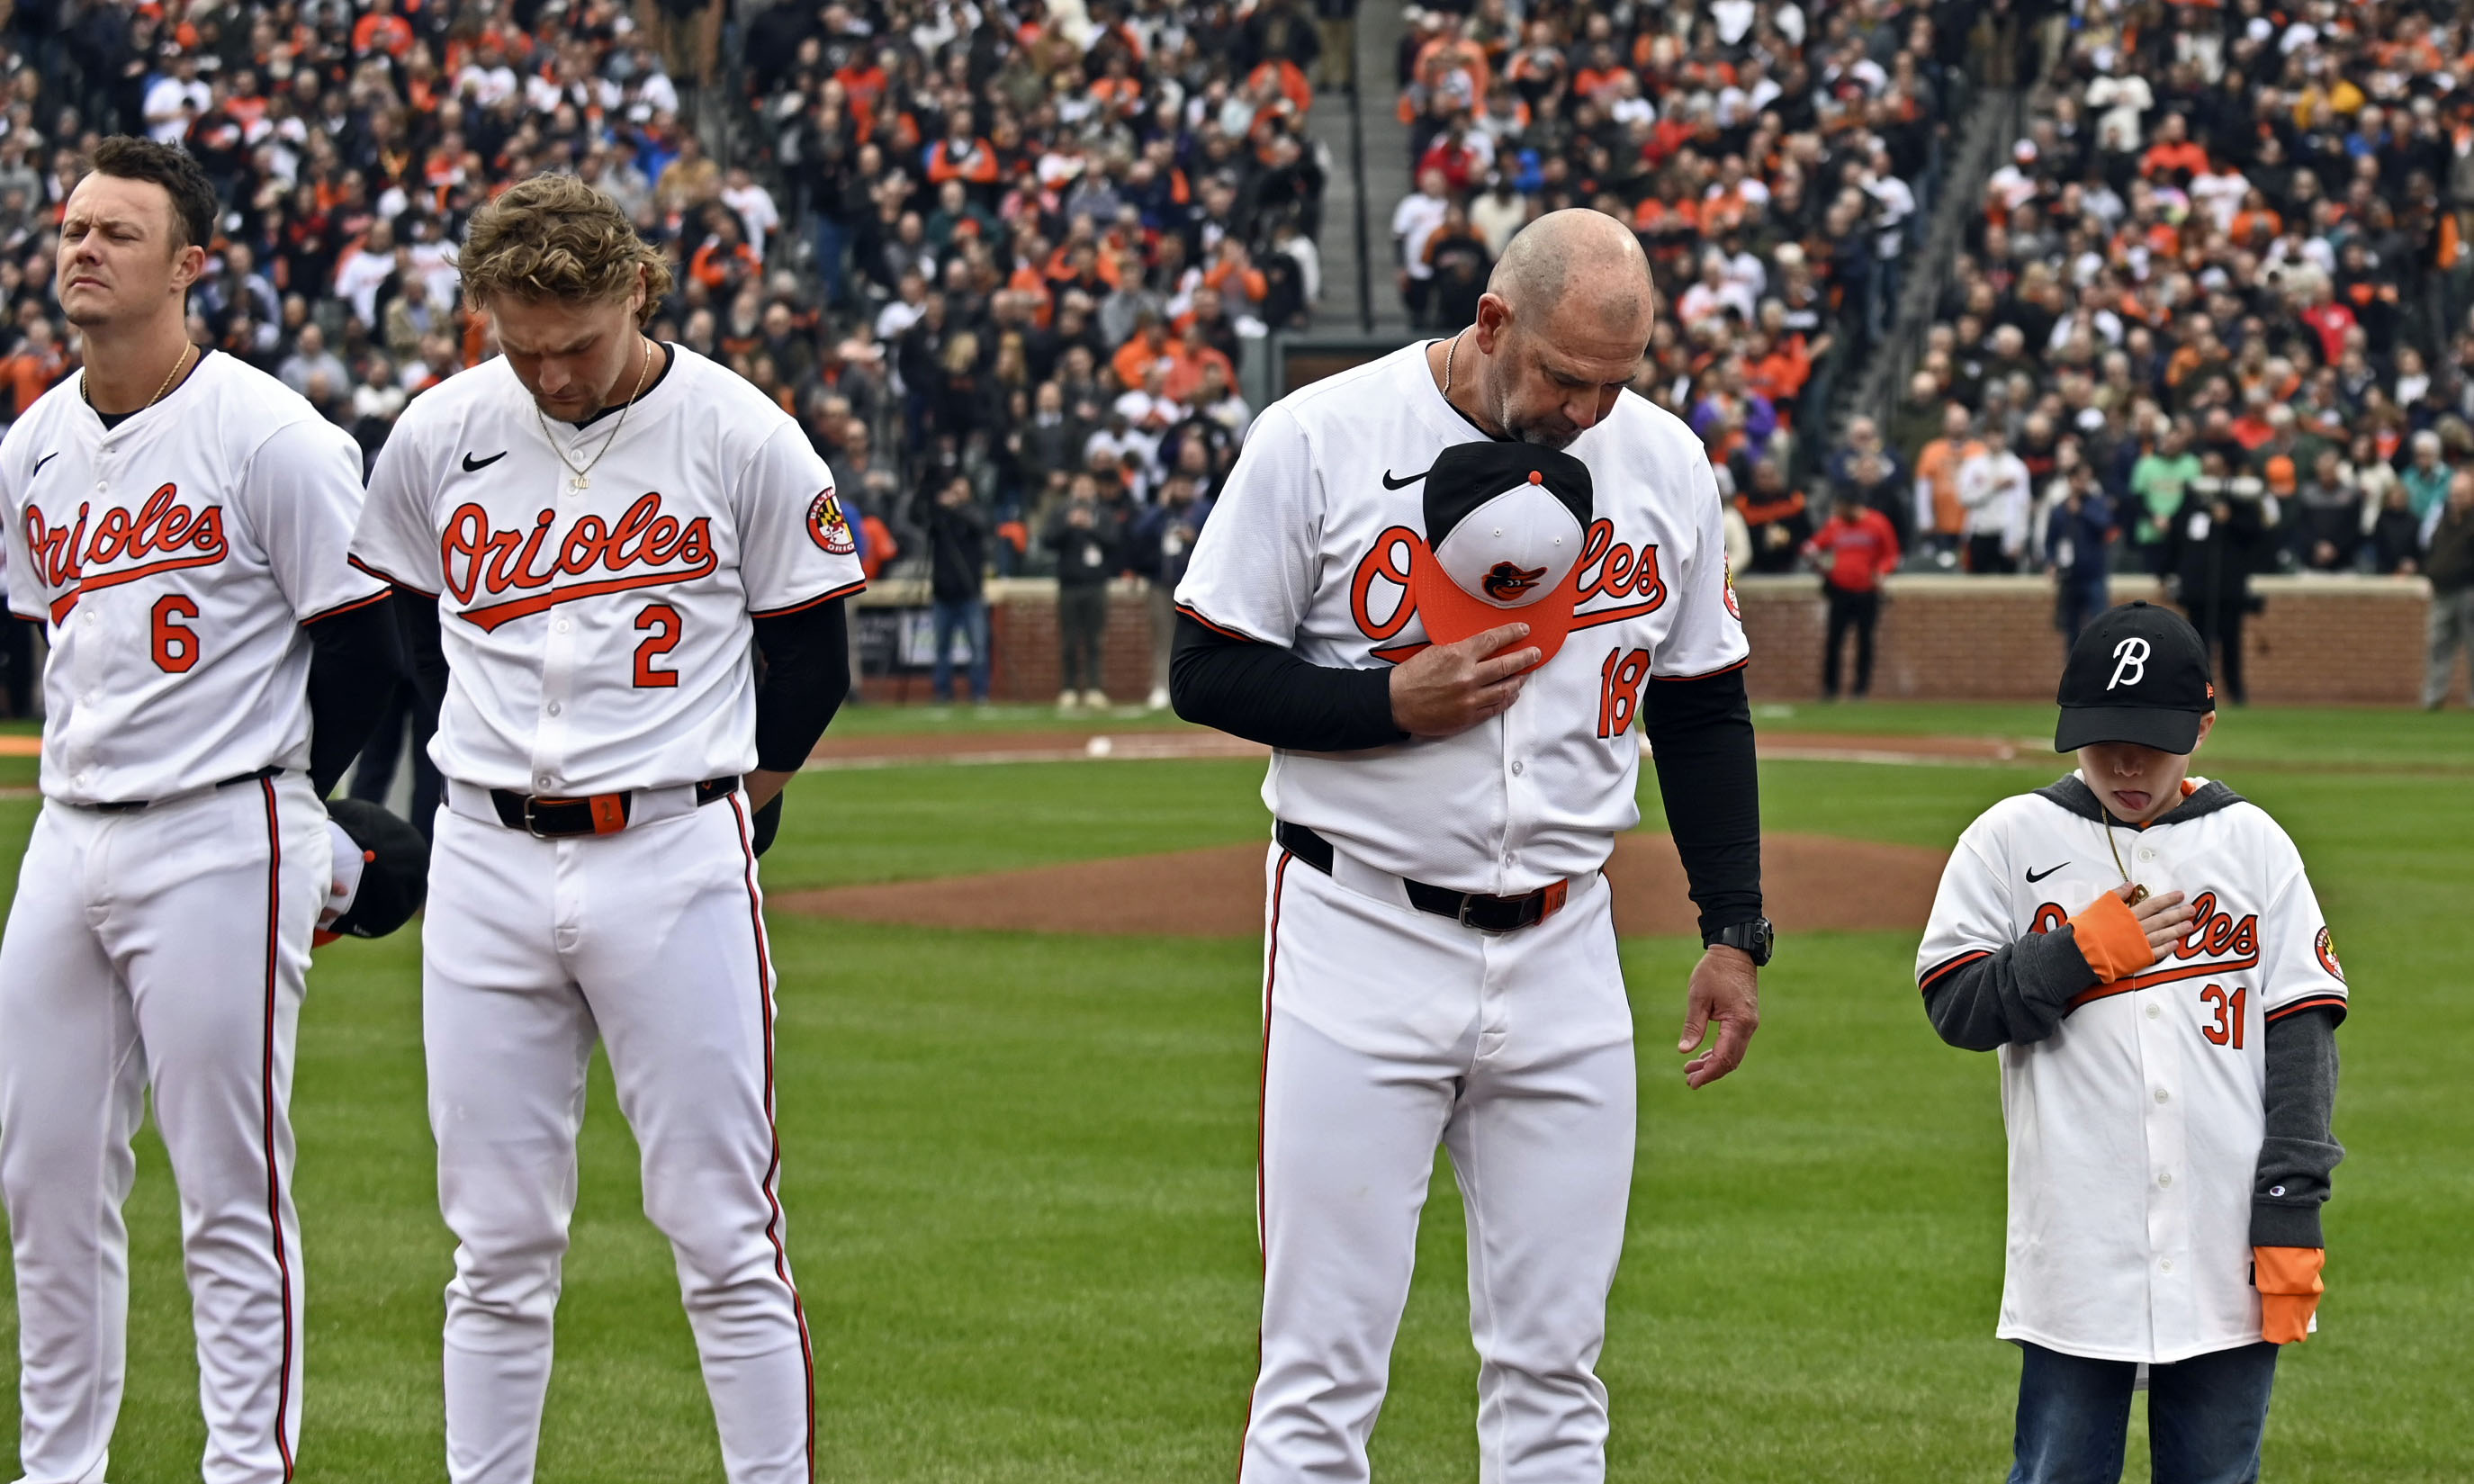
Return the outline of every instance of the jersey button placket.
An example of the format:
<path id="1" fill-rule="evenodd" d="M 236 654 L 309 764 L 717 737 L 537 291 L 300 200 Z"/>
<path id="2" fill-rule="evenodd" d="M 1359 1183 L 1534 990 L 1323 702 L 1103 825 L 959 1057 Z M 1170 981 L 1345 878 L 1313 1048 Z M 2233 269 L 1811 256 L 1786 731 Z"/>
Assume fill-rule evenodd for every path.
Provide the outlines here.
<path id="1" fill-rule="evenodd" d="M 2145 1183 L 2147 1232 L 2152 1258 L 2149 1313 L 2151 1334 L 2158 1349 L 2176 1349 L 2196 1337 L 2196 1297 L 2188 1281 L 2175 1279 L 2174 1274 L 2187 1271 L 2192 1233 L 2186 1183 L 2175 1176 L 2186 1166 L 2188 1146 L 2187 1103 L 2183 1093 L 2183 1034 L 2171 1016 L 2142 1014 L 2131 1021 L 2131 1033 L 2137 1041 L 2142 1074 L 2149 1088 L 2144 1119 L 2149 1177 Z M 2173 992 L 2168 986 L 2158 986 L 2137 992 L 2150 1010 Z"/>
<path id="2" fill-rule="evenodd" d="M 577 644 L 574 614 L 570 608 L 552 608 L 544 626 L 540 713 L 537 717 L 533 764 L 535 776 L 566 778 L 567 742 L 573 700 Z M 558 516 L 540 561 L 546 565 L 555 563 L 565 533 L 571 529 L 591 495 L 560 480 L 555 500 Z"/>

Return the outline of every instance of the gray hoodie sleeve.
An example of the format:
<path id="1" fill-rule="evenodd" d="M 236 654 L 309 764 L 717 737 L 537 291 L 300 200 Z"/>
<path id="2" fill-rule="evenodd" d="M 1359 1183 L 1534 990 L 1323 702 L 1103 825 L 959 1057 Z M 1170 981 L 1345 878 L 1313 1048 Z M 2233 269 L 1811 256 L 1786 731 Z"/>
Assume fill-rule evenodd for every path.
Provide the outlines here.
<path id="1" fill-rule="evenodd" d="M 2322 1248 L 2320 1206 L 2329 1198 L 2331 1174 L 2345 1156 L 2331 1128 L 2340 1059 L 2334 1036 L 2339 1011 L 2329 1007 L 2314 1007 L 2268 1021 L 2266 1035 L 2266 1134 L 2257 1163 L 2250 1231 L 2253 1246 Z"/>
<path id="2" fill-rule="evenodd" d="M 2006 1044 L 2034 1042 L 2048 1037 L 2068 1012 L 2072 999 L 2099 982 L 2075 943 L 2074 928 L 2067 924 L 2049 933 L 2025 935 L 1997 950 L 1946 967 L 1924 982 L 1925 1010 L 1938 1034 L 1950 1044 L 1966 1050 L 1990 1051 Z"/>

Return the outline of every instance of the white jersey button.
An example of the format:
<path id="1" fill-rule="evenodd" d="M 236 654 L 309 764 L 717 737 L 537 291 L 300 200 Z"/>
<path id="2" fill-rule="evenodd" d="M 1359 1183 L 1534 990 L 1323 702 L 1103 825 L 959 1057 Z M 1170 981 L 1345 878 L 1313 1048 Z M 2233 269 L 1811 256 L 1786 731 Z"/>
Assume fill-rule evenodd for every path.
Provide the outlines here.
<path id="1" fill-rule="evenodd" d="M 571 621 L 561 618 L 554 625 L 555 631 L 563 634 L 571 631 Z"/>
<path id="2" fill-rule="evenodd" d="M 1516 776 L 1521 775 L 1525 768 L 1525 764 L 1520 761 L 1514 761 L 1511 766 L 1511 772 Z"/>
<path id="3" fill-rule="evenodd" d="M 2156 852 L 2150 847 L 2142 847 L 2138 850 L 2137 859 L 2143 862 L 2153 862 L 2156 858 Z"/>
<path id="4" fill-rule="evenodd" d="M 2147 1008 L 2146 1013 L 2148 1018 L 2155 1019 L 2161 1017 L 2161 1007 L 2151 1002 Z"/>
<path id="5" fill-rule="evenodd" d="M 552 717 L 558 717 L 562 712 L 563 708 L 560 702 L 554 700 L 547 703 L 546 707 L 546 714 Z"/>
<path id="6" fill-rule="evenodd" d="M 2171 1094 L 2167 1089 L 2159 1088 L 2154 1091 L 2154 1100 L 2159 1104 L 2164 1104 L 2170 1101 Z"/>
<path id="7" fill-rule="evenodd" d="M 2160 1188 L 2171 1188 L 2173 1179 L 2171 1173 L 2169 1171 L 2160 1173 L 2157 1179 L 2157 1182 Z"/>
<path id="8" fill-rule="evenodd" d="M 2174 1268 L 2173 1260 L 2169 1256 L 2161 1260 L 2161 1271 L 2167 1274 L 2171 1274 Z"/>

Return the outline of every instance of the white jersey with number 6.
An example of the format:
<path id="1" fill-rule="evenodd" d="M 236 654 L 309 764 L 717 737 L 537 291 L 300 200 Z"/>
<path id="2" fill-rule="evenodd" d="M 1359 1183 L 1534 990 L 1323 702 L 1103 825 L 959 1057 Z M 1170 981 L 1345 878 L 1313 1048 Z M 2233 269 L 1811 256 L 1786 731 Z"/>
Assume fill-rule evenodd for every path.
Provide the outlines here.
<path id="1" fill-rule="evenodd" d="M 0 440 L 0 504 L 5 504 L 8 587 L 12 611 L 49 625 L 41 788 L 48 797 L 74 805 L 165 799 L 267 767 L 306 768 L 311 726 L 304 693 L 311 647 L 302 623 L 378 596 L 384 588 L 343 559 L 361 505 L 360 456 L 351 438 L 280 382 L 229 356 L 210 353 L 162 401 L 106 426 L 73 377 L 48 391 Z"/>
<path id="2" fill-rule="evenodd" d="M 1262 794 L 1275 817 L 1313 828 L 1350 855 L 1395 874 L 1459 890 L 1513 895 L 1601 868 L 1616 834 L 1637 824 L 1638 712 L 1647 683 L 1712 674 L 1743 663 L 1749 654 L 1726 567 L 1719 492 L 1698 439 L 1674 416 L 1625 391 L 1607 417 L 1567 448 L 1592 474 L 1595 519 L 1585 535 L 1578 613 L 1563 650 L 1537 670 L 1509 713 L 1453 737 L 1339 756 L 1275 752 Z M 1212 627 L 1290 649 L 1318 666 L 1376 669 L 1409 657 L 1427 638 L 1407 593 L 1410 541 L 1423 536 L 1422 476 L 1444 447 L 1486 437 L 1440 394 L 1422 342 L 1306 388 L 1270 406 L 1254 426 L 1176 596 L 1178 606 Z"/>
<path id="3" fill-rule="evenodd" d="M 544 420 L 503 358 L 457 375 L 410 403 L 377 461 L 352 560 L 400 586 L 440 596 L 443 645 L 452 675 L 431 754 L 445 776 L 475 786 L 557 796 L 667 787 L 748 771 L 756 765 L 751 617 L 792 611 L 859 590 L 862 573 L 827 470 L 796 423 L 741 377 L 691 352 L 672 346 L 670 362 L 624 418 L 613 408 L 581 428 Z M 580 489 L 570 468 L 594 463 Z"/>

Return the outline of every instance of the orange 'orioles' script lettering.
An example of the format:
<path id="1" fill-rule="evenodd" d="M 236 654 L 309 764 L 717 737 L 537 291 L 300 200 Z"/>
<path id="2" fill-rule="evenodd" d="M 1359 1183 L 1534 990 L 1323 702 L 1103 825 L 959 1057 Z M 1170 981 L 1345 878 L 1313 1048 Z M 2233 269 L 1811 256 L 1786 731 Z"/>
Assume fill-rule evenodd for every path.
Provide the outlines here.
<path id="1" fill-rule="evenodd" d="M 1578 589 L 1579 611 L 1570 626 L 1575 630 L 1619 621 L 1654 612 L 1664 604 L 1668 594 L 1660 572 L 1659 548 L 1653 544 L 1638 548 L 1615 540 L 1611 521 L 1594 520 L 1585 534 Z M 1350 586 L 1351 615 L 1362 634 L 1379 644 L 1397 635 L 1417 610 L 1408 590 L 1409 566 L 1423 538 L 1407 526 L 1391 526 L 1380 533 L 1356 567 Z M 1425 646 L 1419 643 L 1374 650 L 1377 657 L 1396 663 Z M 1585 605 L 1597 597 L 1634 599 L 1590 611 Z M 1378 596 L 1377 584 L 1388 586 L 1390 594 Z"/>
<path id="2" fill-rule="evenodd" d="M 179 502 L 177 485 L 167 482 L 155 489 L 134 515 L 115 504 L 95 515 L 89 502 L 81 502 L 71 524 L 52 526 L 37 504 L 30 500 L 23 515 L 29 551 L 45 584 L 59 593 L 49 607 L 52 622 L 64 620 L 82 596 L 161 572 L 220 563 L 230 553 L 219 505 L 194 510 Z M 88 574 L 123 559 L 132 565 Z"/>
<path id="3" fill-rule="evenodd" d="M 557 512 L 541 509 L 529 530 L 495 528 L 482 506 L 468 501 L 448 518 L 440 546 L 447 588 L 460 604 L 472 604 L 475 596 L 521 593 L 525 596 L 462 608 L 459 617 L 486 630 L 565 602 L 626 590 L 675 583 L 709 574 L 718 566 L 708 516 L 684 523 L 663 512 L 663 496 L 648 491 L 612 523 L 593 514 L 581 516 L 555 541 L 549 536 Z M 553 586 L 562 576 L 588 579 Z"/>

